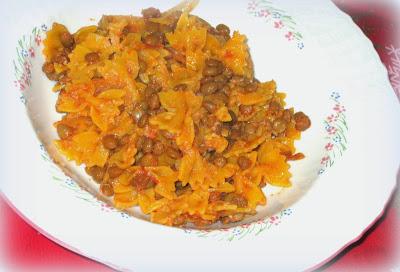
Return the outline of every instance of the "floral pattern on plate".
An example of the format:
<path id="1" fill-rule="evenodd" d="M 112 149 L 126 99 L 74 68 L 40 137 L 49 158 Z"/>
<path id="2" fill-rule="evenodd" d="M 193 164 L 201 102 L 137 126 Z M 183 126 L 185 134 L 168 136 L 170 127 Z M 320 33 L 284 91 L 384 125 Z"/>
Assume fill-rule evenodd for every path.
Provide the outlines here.
<path id="1" fill-rule="evenodd" d="M 266 22 L 272 25 L 276 29 L 282 32 L 284 36 L 288 41 L 292 41 L 296 42 L 299 49 L 304 49 L 303 37 L 301 33 L 296 30 L 296 23 L 294 19 L 283 10 L 276 7 L 274 5 L 272 2 L 265 0 L 253 0 L 248 3 L 248 8 L 247 6 L 248 13 L 258 18 L 262 18 Z"/>
<path id="2" fill-rule="evenodd" d="M 52 160 L 42 144 L 40 146 L 42 159 L 44 160 L 48 167 L 49 172 L 53 181 L 57 183 L 62 187 L 65 188 L 73 193 L 75 197 L 76 197 L 99 208 L 102 212 L 115 212 L 119 214 L 124 218 L 132 218 L 128 213 L 116 209 L 104 202 L 91 195 L 90 193 L 83 189 L 72 179 L 64 174 L 56 164 Z"/>
<path id="3" fill-rule="evenodd" d="M 36 55 L 38 53 L 37 50 L 40 46 L 42 42 L 44 33 L 46 32 L 48 28 L 44 23 L 39 27 L 34 27 L 29 36 L 25 35 L 20 39 L 18 40 L 18 44 L 16 48 L 17 57 L 13 60 L 14 72 L 15 79 L 14 82 L 15 87 L 19 89 L 22 93 L 20 98 L 23 103 L 26 103 L 23 93 L 30 86 L 31 82 L 31 78 L 32 60 Z"/>
<path id="4" fill-rule="evenodd" d="M 325 156 L 321 158 L 321 167 L 318 172 L 320 175 L 324 173 L 327 168 L 332 167 L 335 161 L 339 157 L 341 157 L 346 150 L 348 145 L 347 138 L 348 126 L 346 121 L 345 108 L 342 104 L 340 100 L 342 95 L 335 91 L 331 94 L 330 98 L 334 103 L 332 110 L 332 112 L 323 122 L 326 133 L 326 137 L 325 137 L 327 141 L 324 147 L 326 152 Z"/>
<path id="5" fill-rule="evenodd" d="M 259 220 L 252 223 L 244 224 L 235 227 L 229 228 L 223 228 L 216 230 L 206 230 L 184 229 L 185 233 L 194 235 L 201 238 L 213 238 L 219 241 L 230 241 L 240 240 L 246 237 L 252 236 L 256 236 L 272 227 L 278 226 L 282 221 L 286 217 L 292 214 L 292 208 L 288 208 L 270 217 L 264 218 Z"/>

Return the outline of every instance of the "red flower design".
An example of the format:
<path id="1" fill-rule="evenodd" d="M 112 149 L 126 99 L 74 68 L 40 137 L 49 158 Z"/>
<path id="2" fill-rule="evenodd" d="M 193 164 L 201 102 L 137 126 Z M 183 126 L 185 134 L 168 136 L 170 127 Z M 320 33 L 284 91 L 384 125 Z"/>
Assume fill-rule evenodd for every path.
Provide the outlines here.
<path id="1" fill-rule="evenodd" d="M 25 90 L 26 87 L 25 86 L 23 83 L 18 84 L 21 86 L 19 86 L 20 90 L 21 91 Z"/>
<path id="2" fill-rule="evenodd" d="M 35 43 L 39 46 L 42 41 L 42 40 L 40 36 L 35 36 Z"/>
<path id="3" fill-rule="evenodd" d="M 325 145 L 325 149 L 328 151 L 332 150 L 334 146 L 332 143 L 329 143 Z"/>
<path id="4" fill-rule="evenodd" d="M 334 108 L 332 109 L 338 113 L 346 112 L 345 111 L 345 110 L 344 106 L 339 105 L 341 104 L 336 104 Z"/>
<path id="5" fill-rule="evenodd" d="M 256 1 L 253 1 L 248 4 L 248 9 L 251 10 L 255 10 L 256 9 L 258 5 Z"/>
<path id="6" fill-rule="evenodd" d="M 284 36 L 290 41 L 294 39 L 294 36 L 292 32 L 289 32 Z"/>
<path id="7" fill-rule="evenodd" d="M 330 126 L 327 130 L 328 134 L 331 135 L 335 134 L 337 132 L 337 128 L 332 126 Z"/>
<path id="8" fill-rule="evenodd" d="M 32 65 L 27 61 L 25 61 L 23 65 L 24 69 L 24 75 L 22 76 L 26 77 L 31 74 L 31 67 Z"/>
<path id="9" fill-rule="evenodd" d="M 264 220 L 262 219 L 260 219 L 255 223 L 259 224 L 263 224 L 264 222 Z"/>
<path id="10" fill-rule="evenodd" d="M 271 14 L 270 13 L 268 10 L 264 9 L 260 11 L 259 10 L 258 16 L 261 17 L 267 17 Z"/>
<path id="11" fill-rule="evenodd" d="M 274 23 L 274 27 L 278 29 L 284 28 L 283 27 L 283 25 L 282 21 L 275 21 Z"/>
<path id="12" fill-rule="evenodd" d="M 29 48 L 28 52 L 29 52 L 31 58 L 34 58 L 35 56 L 35 52 L 33 48 L 31 48 L 33 47 Z"/>
<path id="13" fill-rule="evenodd" d="M 327 117 L 327 121 L 330 123 L 335 122 L 337 121 L 338 117 L 337 115 L 332 114 Z"/>
<path id="14" fill-rule="evenodd" d="M 326 156 L 321 159 L 321 164 L 323 165 L 327 164 L 328 160 L 329 162 L 330 157 L 328 156 Z"/>

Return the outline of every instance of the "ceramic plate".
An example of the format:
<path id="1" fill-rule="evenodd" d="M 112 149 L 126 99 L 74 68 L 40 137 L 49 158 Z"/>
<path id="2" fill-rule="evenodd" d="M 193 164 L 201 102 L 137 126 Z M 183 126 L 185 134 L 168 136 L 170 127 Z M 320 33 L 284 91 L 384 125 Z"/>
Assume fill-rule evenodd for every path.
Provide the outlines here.
<path id="1" fill-rule="evenodd" d="M 222 1 L 202 0 L 193 13 L 214 24 L 223 23 L 247 35 L 257 77 L 263 81 L 275 79 L 279 90 L 288 93 L 287 104 L 308 113 L 313 124 L 296 146 L 307 158 L 292 164 L 293 188 L 268 193 L 268 204 L 243 223 L 225 228 L 214 226 L 205 230 L 171 228 L 151 223 L 136 210 L 121 212 L 112 208 L 108 199 L 99 198 L 97 185 L 87 177 L 81 169 L 68 162 L 55 151 L 51 141 L 57 136 L 52 123 L 59 118 L 54 109 L 56 94 L 51 93 L 51 84 L 40 71 L 43 60 L 41 49 L 45 32 L 54 21 L 63 23 L 72 31 L 83 25 L 94 24 L 104 14 L 139 14 L 142 8 L 154 6 L 164 10 L 176 5 L 176 1 L 39 1 L 8 1 L 0 16 L 2 40 L 0 72 L 1 77 L 0 114 L 2 127 L 0 137 L 2 156 L 0 167 L 1 189 L 3 194 L 22 216 L 45 235 L 73 251 L 121 270 L 146 271 L 152 270 L 197 271 L 215 270 L 222 268 L 237 272 L 245 269 L 280 270 L 304 270 L 317 267 L 334 256 L 347 245 L 359 238 L 381 214 L 395 186 L 400 154 L 399 107 L 385 70 L 371 44 L 349 17 L 341 12 L 330 1 L 268 1 L 264 0 Z"/>

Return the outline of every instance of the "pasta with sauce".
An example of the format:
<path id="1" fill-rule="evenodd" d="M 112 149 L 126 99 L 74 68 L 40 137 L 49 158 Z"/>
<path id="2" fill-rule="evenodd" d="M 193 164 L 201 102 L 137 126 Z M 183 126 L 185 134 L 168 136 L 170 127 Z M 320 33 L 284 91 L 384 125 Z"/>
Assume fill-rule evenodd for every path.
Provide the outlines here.
<path id="1" fill-rule="evenodd" d="M 247 215 L 254 214 L 257 206 L 266 204 L 267 200 L 262 188 L 266 186 L 291 187 L 288 161 L 302 159 L 304 154 L 296 153 L 294 143 L 311 124 L 310 119 L 303 113 L 285 107 L 285 94 L 278 92 L 275 81 L 260 82 L 255 78 L 251 58 L 245 36 L 222 24 L 213 27 L 201 18 L 190 14 L 191 5 L 161 13 L 158 9 L 150 8 L 142 11 L 142 16 L 103 16 L 97 26 L 84 26 L 72 35 L 63 24 L 54 23 L 45 40 L 43 53 L 46 59 L 42 69 L 49 79 L 57 82 L 52 90 L 59 93 L 55 109 L 64 116 L 54 124 L 59 136 L 55 143 L 60 152 L 79 165 L 84 165 L 87 173 L 98 183 L 103 194 L 112 198 L 116 209 L 126 209 L 137 206 L 156 223 L 177 226 L 192 223 L 200 227 L 217 222 L 228 223 L 241 221 Z"/>

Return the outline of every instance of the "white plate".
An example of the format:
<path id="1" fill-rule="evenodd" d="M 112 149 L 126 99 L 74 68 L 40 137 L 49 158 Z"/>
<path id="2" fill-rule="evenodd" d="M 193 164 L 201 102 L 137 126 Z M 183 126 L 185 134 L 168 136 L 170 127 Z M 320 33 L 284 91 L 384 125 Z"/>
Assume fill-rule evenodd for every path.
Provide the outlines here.
<path id="1" fill-rule="evenodd" d="M 70 1 L 56 2 L 48 0 L 36 1 L 8 1 L 1 13 L 1 31 L 3 35 L 0 70 L 1 80 L 0 115 L 2 127 L 0 137 L 2 160 L 0 165 L 1 189 L 4 195 L 25 219 L 47 236 L 68 248 L 118 269 L 140 271 L 156 270 L 193 271 L 215 270 L 222 268 L 237 271 L 259 268 L 266 270 L 305 270 L 322 264 L 360 236 L 381 214 L 388 199 L 395 186 L 400 154 L 399 107 L 385 70 L 371 44 L 351 20 L 328 1 L 219 1 L 203 0 L 194 13 L 214 24 L 223 22 L 248 36 L 257 76 L 261 80 L 275 79 L 280 90 L 288 93 L 287 103 L 309 114 L 314 124 L 297 145 L 308 158 L 292 165 L 294 187 L 274 196 L 270 196 L 268 205 L 244 224 L 227 229 L 195 230 L 183 230 L 153 224 L 141 219 L 139 213 L 133 211 L 133 216 L 115 210 L 95 198 L 97 188 L 90 180 L 52 151 L 51 139 L 56 136 L 51 123 L 59 117 L 54 113 L 55 94 L 50 91 L 51 83 L 47 81 L 40 71 L 43 60 L 40 48 L 45 29 L 54 21 L 64 23 L 73 31 L 84 24 L 93 24 L 103 14 L 138 14 L 143 7 L 153 6 L 166 9 L 174 5 L 177 1 Z M 46 150 L 62 163 L 75 180 L 93 194 L 83 190 L 51 161 Z"/>

